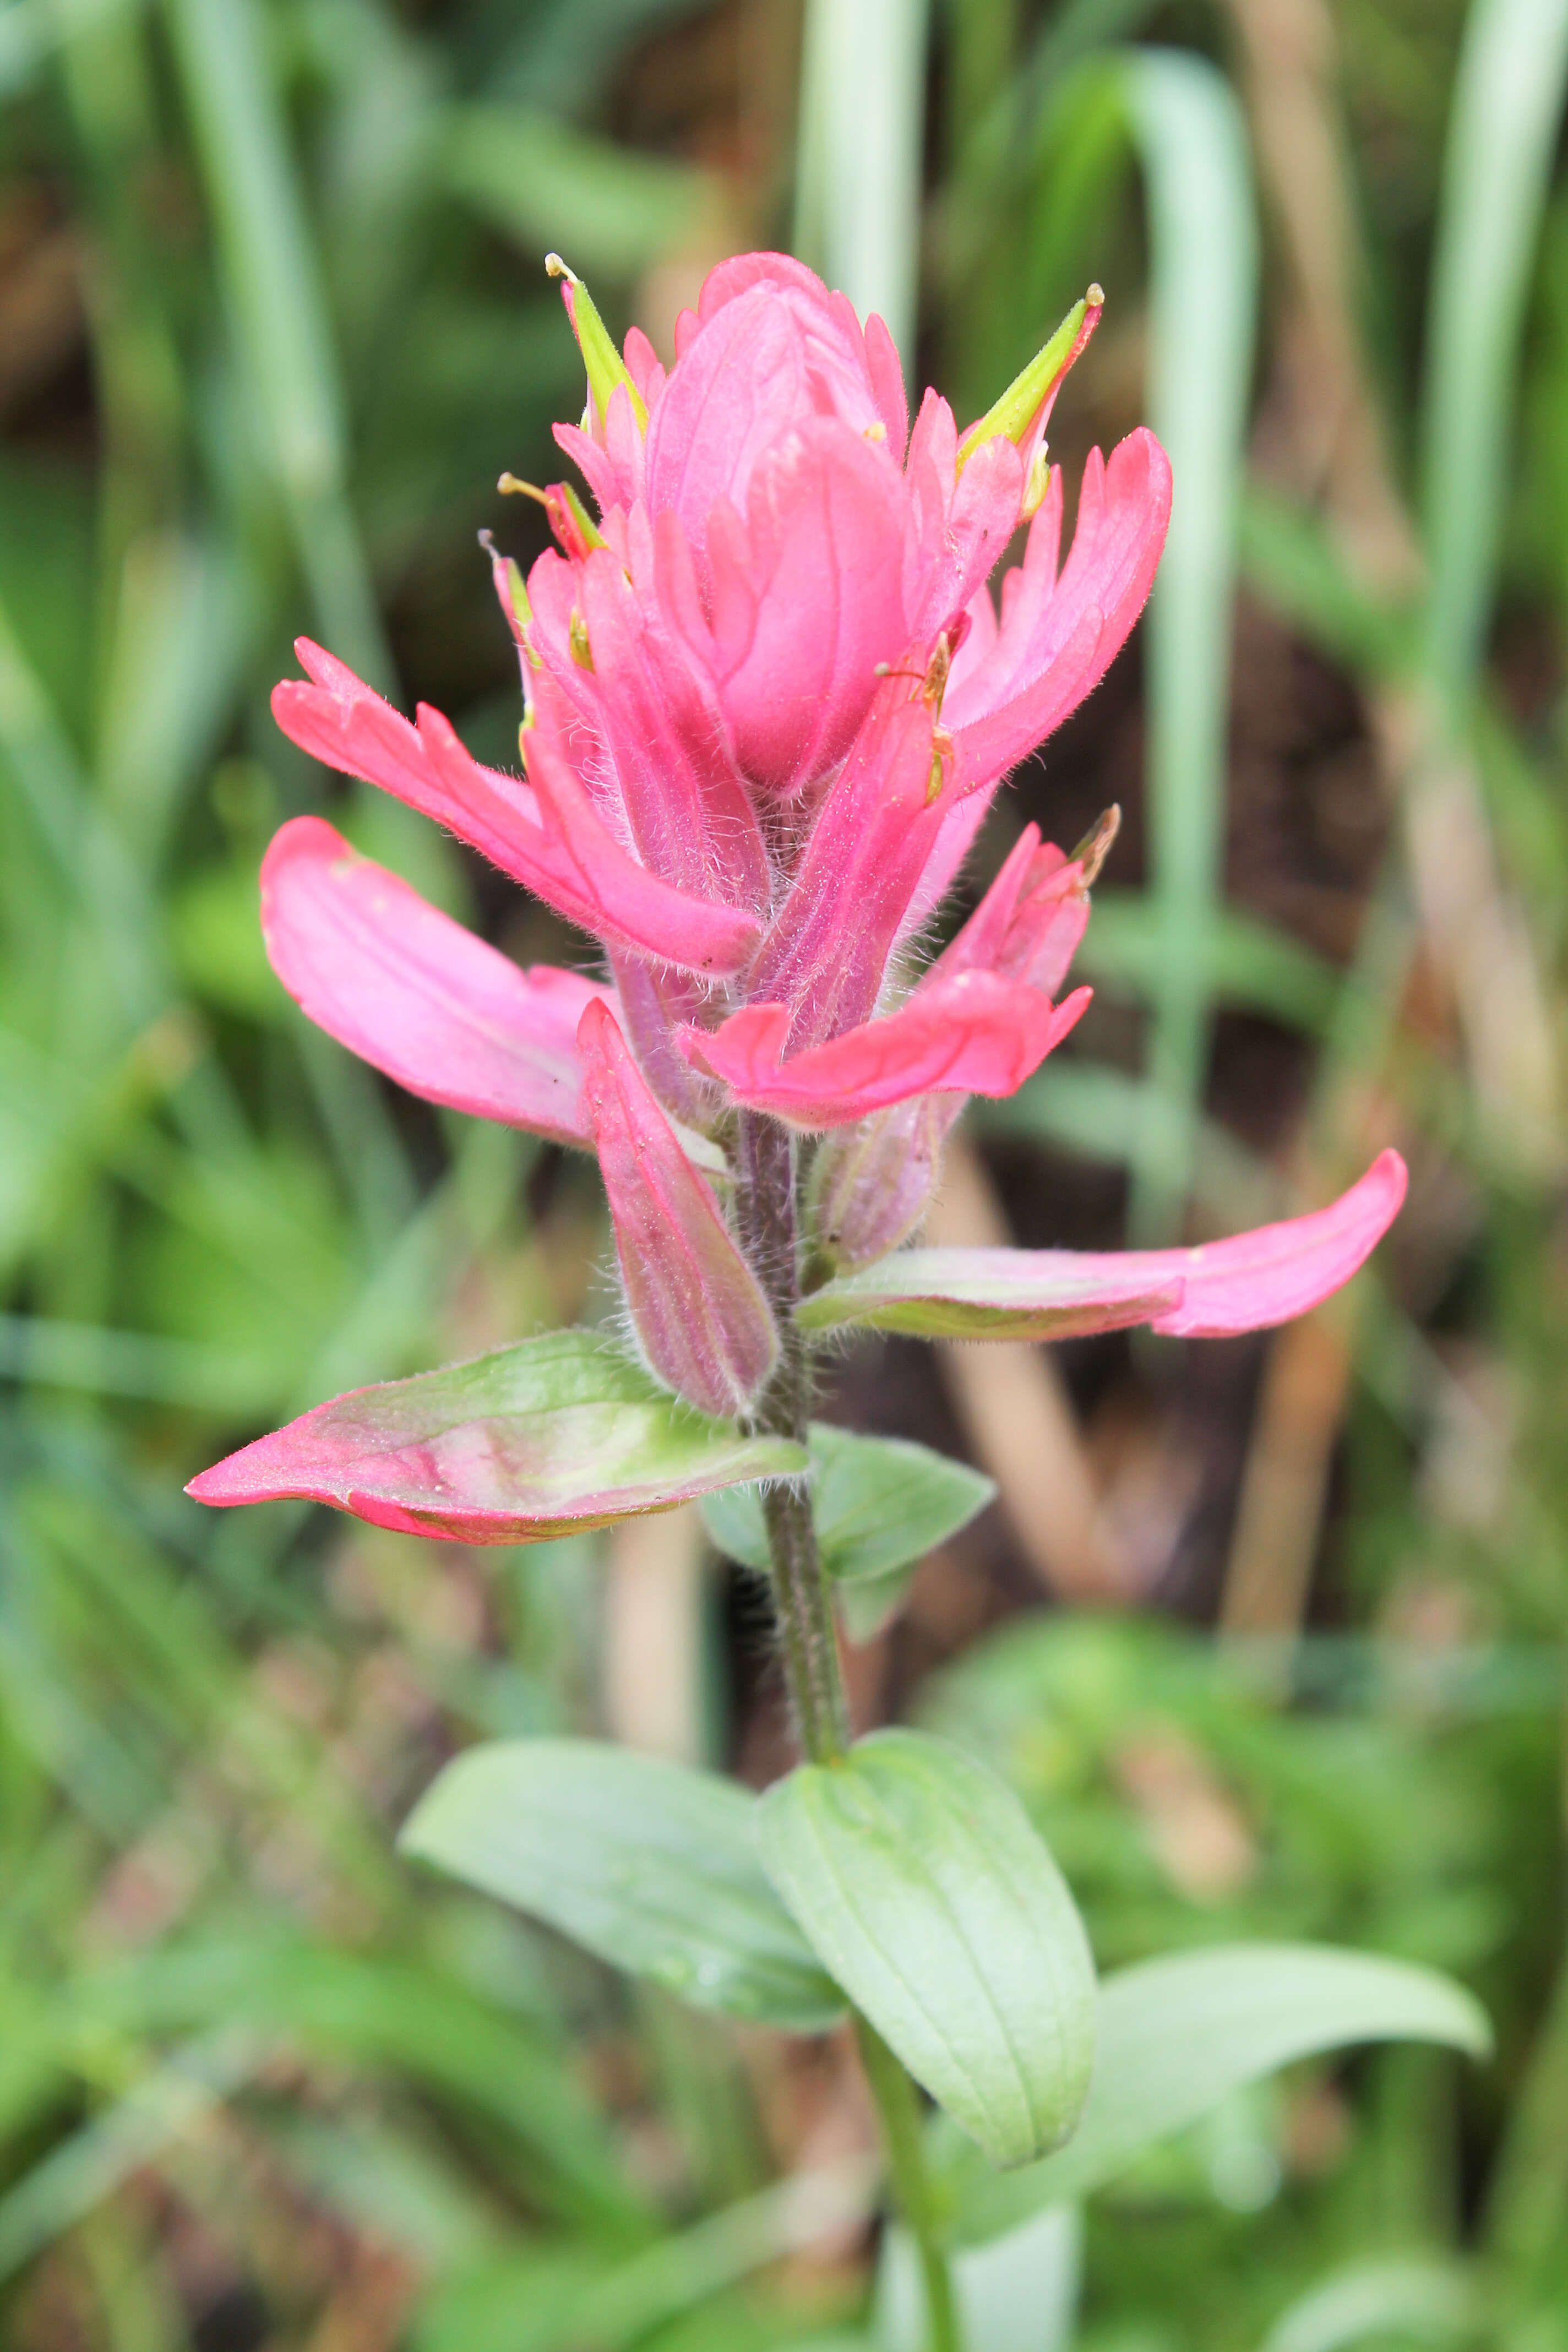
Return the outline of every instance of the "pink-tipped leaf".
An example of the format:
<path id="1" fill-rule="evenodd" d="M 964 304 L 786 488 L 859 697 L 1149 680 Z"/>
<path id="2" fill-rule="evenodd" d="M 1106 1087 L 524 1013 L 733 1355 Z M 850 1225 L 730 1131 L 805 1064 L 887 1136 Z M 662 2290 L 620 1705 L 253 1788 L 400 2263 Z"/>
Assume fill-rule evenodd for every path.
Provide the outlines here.
<path id="1" fill-rule="evenodd" d="M 1157 1331 L 1181 1337 L 1224 1337 L 1278 1325 L 1307 1312 L 1338 1290 L 1359 1269 L 1394 1219 L 1405 1197 L 1407 1172 L 1398 1153 L 1388 1149 L 1356 1184 L 1328 1208 L 1196 1248 L 1104 1254 L 1005 1249 L 914 1249 L 830 1283 L 800 1302 L 796 1319 L 812 1330 L 858 1324 L 924 1336 L 977 1339 L 1057 1339 L 1148 1323 Z"/>
<path id="2" fill-rule="evenodd" d="M 724 1486 L 765 1477 L 798 1475 L 808 1466 L 804 1449 L 702 1414 L 673 1398 L 637 1363 L 599 1333 L 571 1330 L 542 1335 L 458 1366 L 342 1395 L 243 1449 L 192 1480 L 186 1491 L 204 1503 L 222 1507 L 283 1498 L 309 1498 L 400 1532 L 479 1544 L 526 1543 L 601 1527 L 630 1516 L 664 1511 Z"/>

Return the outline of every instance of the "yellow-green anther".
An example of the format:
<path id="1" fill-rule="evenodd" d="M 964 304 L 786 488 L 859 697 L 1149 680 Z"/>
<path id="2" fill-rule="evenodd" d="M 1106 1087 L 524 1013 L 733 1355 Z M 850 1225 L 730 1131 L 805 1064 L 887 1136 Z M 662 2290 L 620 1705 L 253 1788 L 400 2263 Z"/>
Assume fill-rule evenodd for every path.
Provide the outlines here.
<path id="1" fill-rule="evenodd" d="M 526 629 L 533 618 L 522 572 L 517 562 L 509 556 L 503 560 L 503 570 L 510 606 L 519 630 Z"/>
<path id="2" fill-rule="evenodd" d="M 1000 435 L 1021 446 L 1044 405 L 1086 341 L 1086 321 L 1091 333 L 1105 299 L 1099 285 L 1091 285 L 1085 297 L 1074 305 L 1051 338 L 986 414 L 966 431 L 959 446 L 956 468 L 961 472 L 967 460 L 987 441 Z"/>
<path id="3" fill-rule="evenodd" d="M 1048 491 L 1052 468 L 1049 458 L 1047 444 L 1042 440 L 1031 461 L 1019 513 L 1020 522 L 1031 520 L 1044 502 Z"/>
<path id="4" fill-rule="evenodd" d="M 1083 869 L 1080 887 L 1087 888 L 1095 882 L 1118 835 L 1121 821 L 1121 812 L 1119 804 L 1112 803 L 1100 817 L 1072 852 L 1070 862 L 1079 864 Z"/>
<path id="5" fill-rule="evenodd" d="M 586 625 L 579 610 L 573 606 L 569 617 L 568 635 L 571 657 L 577 666 L 592 673 L 595 666 Z"/>
<path id="6" fill-rule="evenodd" d="M 940 796 L 954 757 L 954 748 L 952 737 L 941 727 L 933 729 L 931 755 L 924 805 L 928 807 Z"/>
<path id="7" fill-rule="evenodd" d="M 617 386 L 626 386 L 638 431 L 646 431 L 648 420 L 647 406 L 584 284 L 555 253 L 546 255 L 545 267 L 550 276 L 564 280 L 566 304 L 586 371 L 590 394 L 601 418 L 607 415 L 609 400 Z"/>

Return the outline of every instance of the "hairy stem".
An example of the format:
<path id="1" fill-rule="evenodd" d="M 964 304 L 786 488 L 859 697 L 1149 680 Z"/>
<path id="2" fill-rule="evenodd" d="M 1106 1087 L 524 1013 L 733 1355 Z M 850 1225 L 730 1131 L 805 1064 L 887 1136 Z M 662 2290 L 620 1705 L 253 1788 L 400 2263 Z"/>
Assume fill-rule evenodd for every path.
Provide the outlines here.
<path id="1" fill-rule="evenodd" d="M 774 1596 L 787 1679 L 800 1746 L 811 1763 L 831 1763 L 843 1758 L 851 1737 L 830 1601 L 818 1549 L 808 1488 L 803 1484 L 780 1484 L 764 1496 Z M 780 1366 L 756 1412 L 759 1427 L 805 1443 L 814 1379 L 810 1351 L 793 1318 L 799 1283 L 794 1147 L 787 1129 L 765 1117 L 742 1112 L 738 1140 L 737 1221 L 744 1247 L 773 1308 L 781 1340 Z M 925 2160 L 919 2095 L 911 2078 L 867 2019 L 855 2015 L 862 2063 L 880 2117 L 896 2200 L 917 2248 L 927 2302 L 929 2352 L 963 2352 L 949 2263 L 942 2245 L 932 2189 Z"/>
<path id="2" fill-rule="evenodd" d="M 760 1115 L 742 1113 L 737 1212 L 742 1241 L 773 1307 L 781 1339 L 780 1365 L 757 1411 L 759 1426 L 805 1444 L 809 1419 L 813 1365 L 803 1336 L 793 1319 L 798 1282 L 793 1147 L 789 1131 L 779 1123 Z M 763 1505 L 773 1569 L 773 1590 L 792 1703 L 801 1747 L 811 1762 L 825 1762 L 843 1754 L 850 1736 L 831 1611 L 805 1486 L 783 1484 L 767 1490 Z"/>

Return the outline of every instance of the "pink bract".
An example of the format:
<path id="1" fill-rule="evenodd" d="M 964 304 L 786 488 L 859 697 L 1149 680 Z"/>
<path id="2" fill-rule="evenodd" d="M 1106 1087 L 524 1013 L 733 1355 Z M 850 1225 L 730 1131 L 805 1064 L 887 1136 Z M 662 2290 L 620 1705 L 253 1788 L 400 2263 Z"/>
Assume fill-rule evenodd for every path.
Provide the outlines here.
<path id="1" fill-rule="evenodd" d="M 1170 467 L 1145 429 L 1085 467 L 1072 544 L 1062 561 L 1063 482 L 1045 463 L 1043 430 L 1062 380 L 1099 320 L 1098 289 L 989 415 L 962 435 L 945 401 L 928 391 L 910 426 L 899 360 L 885 329 L 785 257 L 755 253 L 721 264 L 678 326 L 668 371 L 635 329 L 618 356 L 576 281 L 563 288 L 589 368 L 585 417 L 555 436 L 587 485 L 596 516 L 563 483 L 543 492 L 558 543 L 522 575 L 498 555 L 493 575 L 522 674 L 521 772 L 481 766 L 437 710 L 406 719 L 331 655 L 301 639 L 305 679 L 279 683 L 272 705 L 283 731 L 327 766 L 369 780 L 446 826 L 588 935 L 615 979 L 513 965 L 310 817 L 284 826 L 263 866 L 263 934 L 283 983 L 318 1024 L 417 1095 L 599 1152 L 615 1224 L 626 1307 L 643 1362 L 663 1386 L 710 1417 L 747 1420 L 790 1342 L 780 1269 L 751 1264 L 730 1223 L 731 1157 L 756 1120 L 817 1135 L 811 1248 L 845 1293 L 916 1265 L 889 1254 L 917 1226 L 938 1177 L 942 1139 L 970 1093 L 1005 1096 L 1022 1085 L 1079 1019 L 1089 992 L 1062 993 L 1105 839 L 1085 865 L 1026 830 L 967 923 L 922 972 L 910 947 L 949 888 L 1001 780 L 1090 692 L 1125 641 L 1150 591 L 1170 515 Z M 1238 1330 L 1308 1307 L 1346 1277 L 1398 1204 L 1389 1154 L 1303 1249 L 1272 1229 L 1182 1260 L 1068 1261 L 1012 1252 L 995 1277 L 1092 1319 L 1150 1316 L 1172 1331 Z M 301 1458 L 294 1484 L 289 1432 L 266 1442 L 267 1493 L 350 1494 Z M 249 1473 L 197 1483 L 214 1502 L 258 1491 Z M 994 597 L 989 578 L 1022 523 L 1024 554 Z"/>

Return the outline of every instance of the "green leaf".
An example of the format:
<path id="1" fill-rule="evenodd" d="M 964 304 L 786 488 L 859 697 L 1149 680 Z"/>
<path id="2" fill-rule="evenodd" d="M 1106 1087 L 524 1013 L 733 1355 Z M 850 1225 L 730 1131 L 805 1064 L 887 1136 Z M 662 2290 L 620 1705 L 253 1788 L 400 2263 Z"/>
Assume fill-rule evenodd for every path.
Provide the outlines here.
<path id="1" fill-rule="evenodd" d="M 914 1579 L 915 1569 L 911 1566 L 872 1579 L 838 1585 L 834 1595 L 837 1617 L 845 1635 L 851 1644 L 862 1645 L 873 1640 L 900 1612 Z"/>
<path id="2" fill-rule="evenodd" d="M 469 1750 L 445 1768 L 403 1829 L 401 1847 L 545 1922 L 614 1966 L 651 1979 L 700 2006 L 807 2032 L 822 2030 L 843 2013 L 842 1996 L 824 1974 L 758 1864 L 752 1837 L 753 1800 L 737 1784 L 658 1759 L 581 1739 L 496 1742 Z"/>
<path id="3" fill-rule="evenodd" d="M 1431 575 L 1426 651 L 1427 675 L 1445 695 L 1462 699 L 1473 685 L 1484 656 L 1513 453 L 1513 403 L 1521 337 L 1559 136 L 1568 74 L 1568 0 L 1479 0 L 1468 11 L 1445 154 L 1443 190 L 1431 274 L 1423 427 L 1423 508 Z"/>
<path id="4" fill-rule="evenodd" d="M 826 1575 L 847 1584 L 881 1580 L 916 1561 L 963 1527 L 994 1498 L 994 1484 L 980 1473 L 914 1443 L 858 1435 L 822 1423 L 812 1423 L 809 1433 L 814 1520 Z M 704 1500 L 703 1518 L 718 1549 L 742 1564 L 766 1573 L 771 1562 L 760 1495 L 755 1486 L 731 1487 Z"/>
<path id="5" fill-rule="evenodd" d="M 668 1509 L 732 1481 L 795 1475 L 806 1465 L 803 1450 L 784 1440 L 753 1435 L 680 1403 L 604 1336 L 585 1329 L 542 1335 L 463 1364 L 334 1398 L 205 1472 L 187 1489 L 199 1500 L 220 1506 L 296 1496 L 323 1502 L 379 1525 L 473 1542 L 507 1543 L 542 1540 L 642 1512 Z"/>
<path id="6" fill-rule="evenodd" d="M 899 1730 L 874 1734 L 833 1765 L 803 1767 L 768 1790 L 757 1805 L 756 1835 L 767 1872 L 820 1958 L 912 2074 L 997 2164 L 1016 2164 L 1058 2145 L 1073 2127 L 1086 2096 L 1094 2048 L 1094 1969 L 1082 1924 L 1054 1862 L 1010 1790 L 959 1750 L 922 1735 Z"/>
<path id="7" fill-rule="evenodd" d="M 701 1498 L 700 1512 L 710 1539 L 721 1555 L 760 1573 L 769 1573 L 771 1564 L 770 1549 L 760 1490 L 755 1483 L 727 1487 Z"/>
<path id="8" fill-rule="evenodd" d="M 1469 1993 L 1434 1971 L 1374 1956 L 1305 1945 L 1235 1945 L 1155 1959 L 1121 1970 L 1100 1988 L 1095 2078 L 1078 2131 L 1066 2148 L 1006 2180 L 984 2178 L 964 2153 L 960 2157 L 963 2188 L 955 2233 L 960 2242 L 980 2242 L 1014 2227 L 1033 2211 L 1086 2195 L 1123 2171 L 1144 2147 L 1198 2122 L 1236 2090 L 1296 2060 L 1352 2044 L 1387 2039 L 1435 2042 L 1481 2058 L 1491 2047 L 1488 2019 Z"/>

